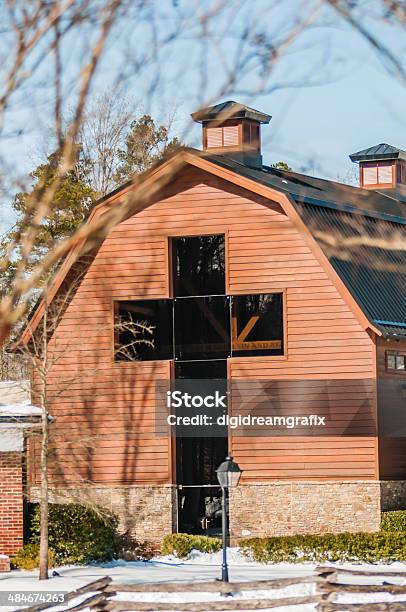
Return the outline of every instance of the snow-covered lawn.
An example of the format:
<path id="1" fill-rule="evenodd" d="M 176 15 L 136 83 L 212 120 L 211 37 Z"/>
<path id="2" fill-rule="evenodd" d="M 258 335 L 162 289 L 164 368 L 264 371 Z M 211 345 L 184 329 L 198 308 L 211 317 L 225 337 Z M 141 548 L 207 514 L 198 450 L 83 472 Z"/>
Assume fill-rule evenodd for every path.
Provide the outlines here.
<path id="1" fill-rule="evenodd" d="M 193 552 L 188 560 L 181 560 L 171 556 L 154 558 L 150 561 L 125 562 L 120 560 L 99 565 L 77 566 L 68 566 L 57 568 L 60 577 L 53 577 L 47 581 L 37 581 L 37 572 L 13 571 L 8 574 L 0 574 L 0 591 L 72 591 L 106 575 L 110 576 L 114 582 L 124 584 L 147 583 L 211 581 L 220 576 L 221 553 L 207 554 Z M 229 549 L 230 581 L 264 580 L 314 575 L 315 564 L 287 564 L 263 565 L 250 561 L 241 555 L 237 549 Z M 116 599 L 138 601 L 170 601 L 174 602 L 197 601 L 214 601 L 219 598 L 218 594 L 205 592 L 183 593 L 120 593 Z M 362 595 L 344 594 L 340 596 L 340 602 L 395 601 L 406 597 L 386 594 Z M 272 591 L 274 598 L 314 594 L 314 584 L 299 584 Z M 355 565 L 346 564 L 341 567 L 379 571 L 406 571 L 406 563 L 395 563 L 390 565 Z M 239 592 L 236 598 L 248 599 L 269 597 L 270 591 L 247 591 Z M 272 612 L 308 612 L 315 609 L 313 605 L 294 607 L 272 608 Z M 406 584 L 406 580 L 394 577 L 389 580 L 396 584 Z M 357 577 L 356 582 L 372 583 L 371 579 Z M 4 612 L 19 609 L 15 607 L 3 607 Z M 355 582 L 353 577 L 346 575 L 345 582 Z M 67 610 L 66 605 L 51 610 Z M 76 599 L 73 603 L 78 604 L 80 599 Z M 88 592 L 82 599 L 89 597 Z"/>

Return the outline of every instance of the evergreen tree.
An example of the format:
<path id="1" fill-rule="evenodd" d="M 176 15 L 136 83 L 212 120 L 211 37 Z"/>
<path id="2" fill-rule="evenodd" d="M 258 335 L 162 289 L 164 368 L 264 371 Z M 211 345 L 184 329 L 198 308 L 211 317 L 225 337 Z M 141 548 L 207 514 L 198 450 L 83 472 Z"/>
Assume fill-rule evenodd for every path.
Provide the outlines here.
<path id="1" fill-rule="evenodd" d="M 28 264 L 28 269 L 35 265 L 57 241 L 69 236 L 83 221 L 90 210 L 96 195 L 86 178 L 87 174 L 86 161 L 79 150 L 78 160 L 74 167 L 62 180 L 56 192 L 50 212 L 42 221 Z M 56 180 L 59 161 L 57 156 L 54 152 L 47 159 L 46 163 L 40 165 L 30 174 L 33 180 L 31 191 L 17 193 L 11 205 L 17 215 L 17 220 L 13 228 L 0 241 L 0 252 L 4 253 L 10 243 L 29 228 L 33 217 L 29 212 L 29 201 L 30 193 L 40 184 L 44 184 L 44 188 L 49 187 Z M 21 255 L 19 251 L 13 252 L 13 256 L 6 269 L 2 271 L 0 282 L 0 291 L 5 291 L 12 280 Z"/>
<path id="2" fill-rule="evenodd" d="M 131 123 L 130 129 L 126 139 L 124 148 L 118 151 L 119 164 L 117 170 L 115 179 L 119 185 L 135 174 L 142 172 L 147 169 L 165 155 L 182 147 L 180 141 L 176 138 L 169 139 L 169 130 L 167 126 L 156 124 L 150 115 L 143 115 Z"/>
<path id="3" fill-rule="evenodd" d="M 279 161 L 272 164 L 271 165 L 272 168 L 284 171 L 291 172 L 294 170 L 285 162 L 283 161 Z"/>
<path id="4" fill-rule="evenodd" d="M 105 141 L 106 134 L 101 132 L 95 136 L 94 149 L 90 150 L 88 141 L 86 147 L 78 146 L 77 162 L 61 181 L 54 198 L 50 212 L 43 220 L 30 256 L 27 269 L 31 269 L 52 247 L 56 242 L 72 234 L 88 215 L 94 203 L 100 195 L 94 181 L 94 166 L 99 163 L 99 173 L 104 171 L 104 166 L 115 169 L 113 185 L 118 186 L 136 174 L 145 170 L 167 153 L 179 149 L 181 145 L 177 138 L 169 139 L 169 128 L 163 125 L 157 125 L 149 115 L 143 115 L 131 123 L 124 140 L 108 151 L 109 159 L 107 164 L 100 161 L 99 155 L 105 163 L 106 152 L 97 143 Z M 11 204 L 17 216 L 15 226 L 0 239 L 0 259 L 14 239 L 24 233 L 31 226 L 32 216 L 28 213 L 30 193 L 42 183 L 46 189 L 56 180 L 59 162 L 57 154 L 52 152 L 45 163 L 39 165 L 30 175 L 33 180 L 31 191 L 19 192 Z M 18 250 L 13 252 L 12 259 L 0 274 L 0 293 L 4 293 L 12 282 L 21 255 Z M 103 129 L 108 129 L 107 121 L 101 122 Z"/>

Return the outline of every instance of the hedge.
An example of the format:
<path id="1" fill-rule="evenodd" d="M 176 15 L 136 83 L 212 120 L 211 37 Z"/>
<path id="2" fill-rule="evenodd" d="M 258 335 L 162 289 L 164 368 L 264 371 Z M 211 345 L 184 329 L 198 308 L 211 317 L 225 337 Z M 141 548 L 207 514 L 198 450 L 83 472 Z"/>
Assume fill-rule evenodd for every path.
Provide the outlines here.
<path id="1" fill-rule="evenodd" d="M 180 558 L 186 557 L 192 550 L 196 550 L 207 553 L 213 553 L 218 551 L 222 548 L 222 543 L 220 539 L 206 536 L 191 535 L 182 533 L 176 533 L 172 534 L 169 534 L 163 539 L 162 554 L 173 554 Z"/>
<path id="2" fill-rule="evenodd" d="M 317 562 L 334 561 L 361 561 L 368 562 L 387 561 L 406 561 L 406 511 L 394 511 L 382 513 L 381 531 L 377 533 L 351 533 L 316 535 L 302 535 L 245 539 L 240 542 L 240 547 L 243 553 L 256 560 L 265 563 L 313 561 Z M 140 545 L 131 538 L 117 534 L 118 518 L 112 514 L 101 516 L 87 507 L 75 504 L 49 504 L 49 543 L 52 563 L 85 563 L 95 561 L 105 561 L 121 555 L 136 558 L 152 556 L 152 552 L 145 553 Z M 210 554 L 219 551 L 222 545 L 220 539 L 204 536 L 181 534 L 168 534 L 163 540 L 162 554 L 173 554 L 184 559 L 193 549 Z M 23 548 L 14 560 L 15 565 L 25 569 L 37 566 L 40 520 L 39 509 L 37 505 L 32 515 L 30 543 Z"/>
<path id="3" fill-rule="evenodd" d="M 54 551 L 56 564 L 79 563 L 85 563 L 95 561 L 104 561 L 112 559 L 119 553 L 120 539 L 117 531 L 118 519 L 115 515 L 109 514 L 101 516 L 87 507 L 76 504 L 49 504 L 49 547 Z M 31 534 L 30 543 L 39 544 L 40 524 L 39 506 L 36 506 L 31 519 Z"/>
<path id="4" fill-rule="evenodd" d="M 406 532 L 406 510 L 401 510 L 399 511 L 391 511 L 382 513 L 381 524 L 381 530 L 385 531 L 396 532 Z"/>
<path id="5" fill-rule="evenodd" d="M 328 561 L 355 562 L 375 562 L 382 561 L 389 562 L 406 560 L 406 533 L 381 531 L 377 533 L 350 533 L 315 535 L 302 535 L 245 539 L 240 542 L 240 549 L 247 556 L 259 562 L 266 563 L 293 562 L 324 562 Z"/>
<path id="6" fill-rule="evenodd" d="M 12 567 L 24 570 L 28 570 L 30 571 L 39 568 L 39 544 L 32 544 L 27 544 L 20 548 L 12 559 Z M 49 548 L 48 555 L 48 563 L 49 567 L 53 567 L 55 564 L 55 555 L 53 550 Z"/>

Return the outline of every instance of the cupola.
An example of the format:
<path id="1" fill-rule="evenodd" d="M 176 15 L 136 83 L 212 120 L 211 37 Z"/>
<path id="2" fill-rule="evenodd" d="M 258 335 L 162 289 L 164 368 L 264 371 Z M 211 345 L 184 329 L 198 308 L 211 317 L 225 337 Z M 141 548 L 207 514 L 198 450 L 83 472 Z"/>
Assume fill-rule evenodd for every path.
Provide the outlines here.
<path id="1" fill-rule="evenodd" d="M 192 114 L 193 120 L 202 124 L 202 134 L 203 150 L 211 153 L 224 155 L 248 166 L 262 167 L 261 141 L 261 124 L 269 124 L 271 116 L 234 101 L 227 101 L 216 105 L 202 109 Z"/>
<path id="2" fill-rule="evenodd" d="M 384 143 L 379 144 L 350 155 L 351 161 L 359 163 L 360 177 L 360 187 L 368 189 L 395 189 L 400 185 L 406 185 L 406 151 Z"/>

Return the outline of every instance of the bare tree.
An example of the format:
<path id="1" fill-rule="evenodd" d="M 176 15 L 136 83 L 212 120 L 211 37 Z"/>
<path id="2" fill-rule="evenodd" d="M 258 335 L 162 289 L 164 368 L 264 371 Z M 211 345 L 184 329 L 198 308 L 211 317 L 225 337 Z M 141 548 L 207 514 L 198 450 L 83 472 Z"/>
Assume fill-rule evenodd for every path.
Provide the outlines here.
<path id="1" fill-rule="evenodd" d="M 62 160 L 58 172 L 57 180 L 47 187 L 41 180 L 31 195 L 26 214 L 26 231 L 11 243 L 4 258 L 3 265 L 10 259 L 17 242 L 20 246 L 22 256 L 16 268 L 13 286 L 8 295 L 4 297 L 0 315 L 4 322 L 2 340 L 6 337 L 12 323 L 10 316 L 12 310 L 18 311 L 18 315 L 14 317 L 14 323 L 20 318 L 26 308 L 18 308 L 22 286 L 27 281 L 26 269 L 30 253 L 37 237 L 41 223 L 52 205 L 53 198 L 64 175 L 75 165 L 77 149 L 76 144 L 77 135 L 83 120 L 85 105 L 95 73 L 109 34 L 122 6 L 121 0 L 109 0 L 98 4 L 98 8 L 89 0 L 78 3 L 66 0 L 50 4 L 44 1 L 37 2 L 31 12 L 25 8 L 25 3 L 8 2 L 8 10 L 10 26 L 15 32 L 16 47 L 15 58 L 6 77 L 3 93 L 0 97 L 0 127 L 4 121 L 4 115 L 12 95 L 27 77 L 27 69 L 33 52 L 40 55 L 38 61 L 43 61 L 44 57 L 55 56 L 54 75 L 56 97 L 54 110 L 55 128 L 59 143 L 58 158 Z M 96 36 L 81 70 L 81 79 L 74 113 L 67 131 L 63 135 L 61 120 L 61 95 L 60 90 L 61 68 L 58 59 L 63 37 L 60 28 L 66 33 L 86 19 L 93 19 L 95 23 Z M 58 26 L 58 34 L 49 42 L 46 35 Z"/>
<path id="2" fill-rule="evenodd" d="M 110 154 L 113 145 L 123 136 L 123 118 L 128 114 L 125 101 L 117 99 L 115 107 L 105 97 L 105 116 L 92 118 L 92 110 L 87 105 L 98 70 L 106 54 L 112 47 L 123 54 L 112 77 L 111 92 L 118 92 L 117 83 L 145 77 L 150 85 L 145 103 L 158 98 L 165 89 L 165 81 L 173 81 L 185 74 L 185 63 L 180 61 L 176 75 L 166 76 L 165 59 L 181 49 L 186 40 L 200 50 L 192 67 L 198 74 L 196 101 L 205 106 L 232 92 L 252 98 L 281 88 L 320 84 L 323 80 L 313 66 L 308 66 L 300 77 L 273 80 L 278 63 L 294 48 L 297 53 L 300 34 L 318 24 L 321 10 L 327 5 L 354 27 L 380 54 L 394 74 L 403 81 L 405 73 L 401 60 L 381 43 L 362 21 L 362 1 L 328 0 L 300 2 L 286 9 L 283 28 L 279 28 L 277 19 L 264 20 L 262 10 L 252 10 L 252 3 L 241 0 L 200 3 L 192 10 L 174 3 L 169 9 L 170 15 L 160 13 L 161 3 L 120 0 L 57 0 L 51 3 L 41 0 L 31 3 L 7 0 L 4 9 L 4 26 L 7 42 L 0 56 L 4 61 L 4 77 L 0 87 L 0 123 L 6 135 L 11 118 L 10 112 L 19 95 L 27 96 L 41 70 L 45 70 L 48 99 L 46 106 L 48 116 L 53 116 L 54 136 L 58 145 L 56 153 L 61 162 L 56 181 L 52 185 L 38 184 L 31 195 L 26 215 L 26 229 L 11 242 L 0 264 L 0 271 L 6 268 L 17 248 L 23 253 L 14 273 L 10 291 L 0 300 L 0 338 L 4 339 L 12 326 L 25 314 L 30 293 L 74 246 L 91 238 L 101 237 L 130 210 L 138 210 L 154 194 L 156 188 L 133 190 L 115 210 L 107 211 L 103 223 L 90 223 L 60 243 L 32 270 L 26 269 L 30 254 L 37 239 L 42 220 L 47 216 L 60 183 L 75 163 L 78 140 L 83 139 L 89 149 L 99 148 L 99 158 L 94 167 L 94 178 L 102 194 L 111 186 L 115 167 Z M 377 15 L 403 29 L 405 24 L 403 3 L 380 0 Z M 79 35 L 86 43 L 83 55 L 78 62 L 74 77 L 79 79 L 71 96 L 73 83 L 66 58 Z M 219 70 L 218 87 L 213 90 L 210 74 L 213 61 Z M 74 102 L 68 127 L 62 121 L 68 99 Z M 280 2 L 273 0 L 268 7 L 268 15 L 278 16 Z M 82 132 L 85 116 L 91 117 L 87 133 Z M 168 173 L 158 187 L 172 180 Z M 247 76 L 252 77 L 252 84 L 246 88 Z M 146 41 L 136 39 L 144 33 Z"/>
<path id="3" fill-rule="evenodd" d="M 357 3 L 344 0 L 324 0 L 301 3 L 301 11 L 295 10 L 285 18 L 283 29 L 272 17 L 272 11 L 277 11 L 281 3 L 275 0 L 269 6 L 266 20 L 262 11 L 254 14 L 251 3 L 243 0 L 203 2 L 189 5 L 183 12 L 175 6 L 169 19 L 158 14 L 163 3 L 121 0 L 37 0 L 28 4 L 25 0 L 6 0 L 2 9 L 5 34 L 7 41 L 0 56 L 3 61 L 3 78 L 0 84 L 0 137 L 13 132 L 10 112 L 21 96 L 27 96 L 30 87 L 45 80 L 48 94 L 44 114 L 53 119 L 53 132 L 59 164 L 55 181 L 50 186 L 41 180 L 30 194 L 22 231 L 16 234 L 8 246 L 0 264 L 0 273 L 8 267 L 17 249 L 22 254 L 13 272 L 9 290 L 0 298 L 0 341 L 4 341 L 13 326 L 23 319 L 33 291 L 46 281 L 59 262 L 75 249 L 76 259 L 96 247 L 114 226 L 130 214 L 141 210 L 168 184 L 187 159 L 188 152 L 182 152 L 153 180 L 143 180 L 144 176 L 133 178 L 133 188 L 124 193 L 118 205 L 109 207 L 61 241 L 57 241 L 40 261 L 30 268 L 30 256 L 37 241 L 42 223 L 52 209 L 55 195 L 64 178 L 76 163 L 77 144 L 80 140 L 94 159 L 93 178 L 102 194 L 110 189 L 116 169 L 111 151 L 123 136 L 126 122 L 131 110 L 123 100 L 100 99 L 105 111 L 99 116 L 88 105 L 97 75 L 109 49 L 128 44 L 127 55 L 122 55 L 112 79 L 112 89 L 131 75 L 134 80 L 143 78 L 145 66 L 150 71 L 148 97 L 157 100 L 162 93 L 165 71 L 161 64 L 164 56 L 178 51 L 177 41 L 194 43 L 199 50 L 193 67 L 198 76 L 196 101 L 204 107 L 231 93 L 245 95 L 248 100 L 285 86 L 292 87 L 321 83 L 312 65 L 302 77 L 275 83 L 272 78 L 280 61 L 297 43 L 302 33 L 316 24 L 322 8 L 328 5 L 350 23 L 382 56 L 399 79 L 405 82 L 405 71 L 398 58 L 381 44 L 365 27 L 357 12 Z M 49 453 L 49 402 L 47 379 L 53 363 L 48 341 L 58 318 L 50 309 L 57 307 L 56 296 L 46 290 L 44 314 L 39 332 L 31 337 L 31 357 L 39 374 L 38 399 L 42 409 L 41 473 L 41 578 L 47 578 L 47 512 L 49 489 L 47 464 Z M 405 24 L 403 2 L 380 2 L 387 11 L 381 19 L 393 19 L 402 28 Z M 73 78 L 67 57 L 77 35 L 87 41 Z M 187 57 L 167 79 L 176 82 L 191 59 Z M 64 110 L 74 101 L 68 126 L 63 123 Z M 128 35 L 126 26 L 147 38 L 134 41 Z M 218 87 L 214 86 L 210 78 L 213 64 L 218 72 Z M 236 29 L 236 15 L 243 16 L 243 28 Z M 247 78 L 254 74 L 253 84 L 247 87 Z M 127 350 L 134 350 L 134 340 L 130 340 Z M 381 236 L 388 244 L 394 236 Z M 397 238 L 404 249 L 404 235 Z"/>
<path id="4" fill-rule="evenodd" d="M 136 105 L 131 102 L 128 97 L 118 91 L 114 91 L 96 97 L 91 103 L 90 107 L 85 116 L 79 131 L 78 137 L 83 148 L 83 152 L 90 169 L 90 183 L 97 193 L 103 196 L 116 187 L 115 177 L 119 160 L 116 153 L 123 145 L 132 120 L 137 110 Z"/>
<path id="5" fill-rule="evenodd" d="M 138 358 L 138 350 L 140 345 L 154 348 L 155 344 L 153 339 L 154 327 L 143 320 L 135 320 L 133 313 L 129 312 L 126 316 L 118 316 L 115 322 L 114 329 L 117 341 L 115 343 L 115 356 L 116 360 L 136 361 Z"/>
<path id="6" fill-rule="evenodd" d="M 382 42 L 380 38 L 365 24 L 365 7 L 370 7 L 371 3 L 363 0 L 326 0 L 326 3 L 332 7 L 340 16 L 364 38 L 376 52 L 388 70 L 406 86 L 406 67 L 403 63 L 402 59 Z M 382 0 L 375 5 L 377 20 L 383 22 L 389 22 L 403 30 L 406 28 L 406 7 L 403 0 Z"/>
<path id="7" fill-rule="evenodd" d="M 26 380 L 28 375 L 26 361 L 19 356 L 9 351 L 4 344 L 0 349 L 0 380 L 5 381 L 19 381 Z"/>
<path id="8" fill-rule="evenodd" d="M 44 311 L 40 326 L 31 334 L 29 343 L 25 344 L 19 342 L 11 347 L 15 355 L 20 355 L 23 362 L 27 364 L 31 380 L 33 400 L 41 409 L 41 424 L 40 429 L 34 429 L 30 434 L 41 437 L 39 463 L 40 487 L 39 501 L 40 505 L 40 551 L 39 580 L 48 579 L 48 551 L 49 476 L 50 436 L 50 426 L 52 419 L 50 412 L 50 406 L 56 401 L 59 394 L 63 393 L 73 380 L 64 380 L 49 393 L 49 376 L 57 362 L 64 356 L 69 347 L 69 343 L 65 341 L 62 347 L 55 337 L 55 332 L 60 320 L 79 286 L 82 278 L 83 268 L 78 270 L 73 281 L 66 284 L 64 288 L 52 302 L 48 298 L 48 289 L 46 284 L 43 291 Z M 25 323 L 30 328 L 30 321 Z"/>
<path id="9" fill-rule="evenodd" d="M 102 438 L 99 434 L 73 436 L 55 421 L 51 413 L 53 404 L 75 383 L 75 376 L 60 377 L 58 384 L 50 381 L 50 375 L 54 374 L 54 368 L 68 353 L 70 346 L 69 341 L 64 340 L 62 345 L 55 332 L 62 317 L 79 286 L 89 262 L 89 258 L 83 258 L 72 278 L 54 300 L 49 300 L 46 285 L 44 288 L 44 311 L 40 327 L 31 334 L 30 341 L 26 344 L 19 343 L 12 348 L 15 355 L 19 354 L 28 367 L 32 385 L 33 400 L 41 409 L 41 425 L 27 432 L 34 440 L 40 437 L 39 467 L 40 540 L 40 551 L 39 580 L 48 579 L 48 561 L 49 557 L 48 522 L 50 495 L 54 483 L 50 482 L 49 470 L 50 462 L 58 463 L 53 447 L 63 442 L 64 446 L 78 448 L 85 452 L 95 449 Z M 137 318 L 128 312 L 128 316 L 117 317 L 115 323 L 115 331 L 117 338 L 115 349 L 116 359 L 123 359 L 127 361 L 134 361 L 138 359 L 138 349 L 139 345 L 154 347 L 153 332 L 154 328 L 145 321 Z M 92 496 L 92 483 L 81 475 L 81 469 L 73 464 L 71 469 L 74 474 L 77 485 L 81 491 L 76 497 L 74 493 L 67 497 L 67 501 L 83 503 L 102 516 L 109 514 L 96 496 Z M 88 495 L 83 494 L 83 489 L 87 489 Z M 97 368 L 92 374 L 97 374 Z"/>
<path id="10" fill-rule="evenodd" d="M 83 156 L 84 165 L 87 170 L 87 182 L 98 196 L 103 196 L 128 180 L 134 175 L 145 170 L 170 151 L 180 148 L 180 143 L 171 133 L 176 109 L 171 111 L 162 124 L 155 122 L 151 116 L 143 112 L 142 105 L 136 103 L 122 91 L 118 90 L 105 93 L 89 100 L 89 108 L 85 115 L 78 135 L 79 143 Z"/>
<path id="11" fill-rule="evenodd" d="M 271 91 L 270 80 L 277 63 L 303 32 L 316 21 L 322 2 L 309 6 L 298 19 L 296 11 L 292 11 L 291 20 L 282 33 L 275 25 L 275 32 L 265 31 L 262 14 L 250 16 L 249 4 L 243 0 L 233 0 L 232 6 L 222 0 L 200 5 L 197 11 L 172 6 L 172 22 L 159 12 L 160 3 L 139 2 L 129 3 L 124 0 L 83 0 L 76 2 L 61 0 L 51 3 L 38 0 L 29 11 L 22 0 L 17 2 L 7 2 L 7 26 L 10 30 L 11 48 L 15 47 L 15 61 L 7 61 L 8 71 L 2 92 L 0 87 L 0 113 L 4 123 L 8 118 L 6 111 L 19 92 L 25 92 L 39 67 L 51 70 L 47 83 L 51 91 L 55 139 L 58 144 L 56 154 L 61 161 L 56 180 L 50 185 L 39 182 L 30 195 L 23 232 L 17 234 L 6 250 L 0 268 L 6 269 L 16 248 L 21 254 L 8 293 L 0 300 L 0 339 L 4 340 L 12 326 L 24 316 L 32 289 L 40 285 L 57 263 L 76 245 L 101 238 L 131 210 L 141 209 L 160 188 L 170 182 L 173 172 L 183 164 L 182 157 L 158 182 L 130 191 L 120 204 L 85 226 L 64 240 L 57 243 L 38 265 L 28 269 L 29 258 L 44 219 L 52 207 L 54 197 L 63 178 L 76 162 L 77 143 L 80 138 L 84 119 L 87 111 L 86 107 L 99 65 L 111 44 L 126 46 L 122 36 L 128 21 L 132 33 L 136 30 L 149 38 L 148 44 L 128 45 L 128 57 L 123 56 L 123 65 L 117 69 L 112 89 L 130 73 L 133 79 L 149 67 L 150 96 L 160 96 L 165 76 L 161 64 L 167 55 L 174 51 L 178 42 L 194 41 L 203 49 L 197 63 L 202 74 L 198 94 L 201 104 L 208 104 L 231 92 L 245 91 L 239 86 L 250 73 L 256 75 L 257 83 L 251 92 L 252 96 Z M 114 169 L 109 153 L 112 144 L 121 137 L 123 126 L 119 114 L 126 114 L 125 107 L 117 103 L 118 114 L 114 111 L 95 123 L 86 137 L 89 147 L 96 143 L 101 152 L 101 161 L 95 171 L 101 192 L 108 189 Z M 88 34 L 87 50 L 77 70 L 79 81 L 75 88 L 74 105 L 69 124 L 65 130 L 62 119 L 70 82 L 66 54 L 74 34 Z M 212 95 L 208 95 L 206 63 L 207 55 L 204 49 L 211 53 L 223 72 L 219 87 Z M 233 30 L 236 13 L 244 12 L 250 17 L 243 29 Z M 96 137 L 96 128 L 102 127 L 102 133 L 109 120 L 114 125 L 108 139 Z M 229 55 L 224 47 L 227 40 L 232 42 L 235 53 Z M 280 2 L 273 0 L 275 11 Z M 113 30 L 116 36 L 112 44 Z"/>

